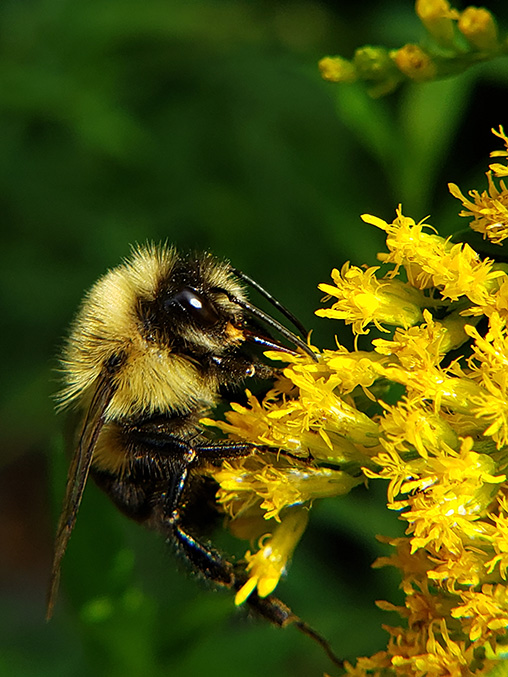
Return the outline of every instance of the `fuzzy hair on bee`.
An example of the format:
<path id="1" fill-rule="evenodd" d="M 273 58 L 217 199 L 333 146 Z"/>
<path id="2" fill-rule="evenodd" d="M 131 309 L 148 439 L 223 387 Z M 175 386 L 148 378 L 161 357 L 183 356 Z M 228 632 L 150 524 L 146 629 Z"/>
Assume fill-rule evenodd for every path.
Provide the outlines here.
<path id="1" fill-rule="evenodd" d="M 59 397 L 59 408 L 76 407 L 82 418 L 69 468 L 63 506 L 57 530 L 46 617 L 51 618 L 58 589 L 61 566 L 89 475 L 124 514 L 149 528 L 159 532 L 175 545 L 190 565 L 212 583 L 239 591 L 247 576 L 201 538 L 199 521 L 206 523 L 219 511 L 202 493 L 210 494 L 210 479 L 202 470 L 230 459 L 274 451 L 250 444 L 209 441 L 198 422 L 222 399 L 252 377 L 269 378 L 275 373 L 263 360 L 255 346 L 292 353 L 303 352 L 317 359 L 305 341 L 306 332 L 296 318 L 254 280 L 208 253 L 183 255 L 167 245 L 150 244 L 134 249 L 130 258 L 101 277 L 86 295 L 71 328 L 62 356 L 63 387 Z M 261 599 L 254 590 L 247 601 L 251 609 L 281 628 L 291 623 L 320 643 L 332 660 L 339 664 L 327 642 L 273 595 Z M 261 294 L 295 326 L 301 337 L 247 300 L 247 286 Z"/>
<path id="2" fill-rule="evenodd" d="M 183 285 L 193 277 L 203 300 L 194 303 L 206 303 L 207 294 L 213 289 L 220 289 L 237 299 L 244 299 L 243 288 L 224 265 L 208 255 L 186 262 L 183 268 L 181 259 L 173 248 L 149 246 L 135 251 L 133 258 L 103 276 L 87 295 L 73 326 L 63 359 L 63 367 L 66 383 L 59 399 L 63 406 L 86 397 L 100 378 L 105 366 L 123 360 L 122 368 L 114 374 L 115 390 L 105 414 L 105 420 L 178 412 L 185 413 L 199 403 L 213 407 L 217 398 L 218 370 L 201 368 L 199 357 L 207 354 L 220 355 L 241 342 L 241 334 L 232 324 L 215 328 L 211 324 L 205 333 L 200 327 L 177 316 L 179 300 L 172 297 L 171 281 Z M 234 321 L 238 316 L 238 309 L 225 294 L 217 294 L 214 301 L 224 313 L 225 317 Z M 190 310 L 202 315 L 211 311 L 205 306 L 193 306 L 190 298 Z M 173 305 L 175 316 L 169 318 L 171 325 L 165 329 L 164 314 L 171 315 Z"/>

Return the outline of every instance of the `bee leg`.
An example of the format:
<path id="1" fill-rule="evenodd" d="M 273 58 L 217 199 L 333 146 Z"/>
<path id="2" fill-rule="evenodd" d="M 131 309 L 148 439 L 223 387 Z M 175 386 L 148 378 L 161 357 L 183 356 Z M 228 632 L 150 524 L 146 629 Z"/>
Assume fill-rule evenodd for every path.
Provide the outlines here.
<path id="1" fill-rule="evenodd" d="M 192 536 L 181 522 L 178 510 L 174 510 L 169 518 L 169 522 L 173 533 L 173 538 L 180 550 L 196 571 L 200 572 L 207 580 L 225 587 L 238 591 L 248 580 L 248 576 L 244 573 L 237 574 L 233 565 L 219 553 L 208 545 L 203 543 Z M 291 623 L 300 624 L 300 620 L 290 609 L 278 599 L 271 595 L 264 598 L 259 597 L 256 591 L 253 591 L 247 600 L 249 607 L 270 622 L 280 627 L 285 627 Z"/>
<path id="2" fill-rule="evenodd" d="M 164 517 L 172 532 L 173 540 L 194 568 L 210 581 L 237 591 L 246 583 L 249 577 L 245 572 L 237 573 L 233 565 L 218 552 L 189 533 L 184 523 L 185 511 L 179 512 L 189 471 L 190 463 L 181 464 L 179 480 L 173 484 L 173 492 L 165 494 Z M 251 609 L 275 625 L 283 627 L 293 623 L 305 634 L 311 637 L 321 645 L 336 664 L 340 663 L 331 650 L 326 640 L 294 614 L 290 608 L 273 595 L 261 598 L 254 589 L 247 599 L 247 603 Z M 232 444 L 228 445 L 215 446 L 215 453 L 227 452 L 221 457 L 248 455 L 256 448 L 251 445 Z M 202 446 L 188 452 L 187 458 L 192 457 L 191 463 L 198 458 L 191 455 L 198 452 L 203 459 L 203 451 L 214 448 Z"/>
<path id="3" fill-rule="evenodd" d="M 159 500 L 159 504 L 155 503 L 154 512 L 154 523 L 158 525 L 160 530 L 169 535 L 180 551 L 194 568 L 209 580 L 227 587 L 232 587 L 234 580 L 234 573 L 232 565 L 217 552 L 194 537 L 187 529 L 184 523 L 185 512 L 183 499 L 191 470 L 194 464 L 199 462 L 197 451 L 189 446 L 179 459 L 172 459 L 171 477 L 172 481 L 158 497 L 154 497 L 155 501 Z"/>
<path id="4" fill-rule="evenodd" d="M 258 453 L 270 453 L 278 457 L 289 458 L 305 465 L 312 465 L 314 458 L 309 452 L 307 456 L 303 457 L 283 449 L 249 443 L 220 442 L 215 444 L 197 446 L 196 449 L 202 459 L 205 460 L 215 466 L 220 466 L 223 460 L 244 457 Z"/>
<path id="5" fill-rule="evenodd" d="M 189 474 L 189 457 L 193 453 L 190 449 L 183 459 L 171 460 L 171 471 L 166 474 L 172 480 L 161 488 L 159 472 L 156 481 L 146 472 L 149 466 L 145 467 L 143 472 L 137 472 L 137 468 L 133 467 L 130 474 L 123 477 L 119 477 L 107 471 L 92 469 L 93 478 L 99 487 L 108 494 L 110 498 L 121 511 L 130 518 L 162 533 L 177 545 L 178 549 L 195 569 L 200 572 L 208 579 L 231 588 L 235 579 L 232 565 L 211 548 L 203 544 L 187 531 L 182 524 L 180 505 Z"/>
<path id="6" fill-rule="evenodd" d="M 333 663 L 342 669 L 344 665 L 342 660 L 337 657 L 331 648 L 329 642 L 310 626 L 293 613 L 291 609 L 280 600 L 271 595 L 261 599 L 254 590 L 248 599 L 249 606 L 266 619 L 276 625 L 283 627 L 293 624 L 303 633 L 318 643 L 323 649 Z"/>
<path id="7" fill-rule="evenodd" d="M 216 551 L 193 537 L 180 523 L 180 519 L 177 513 L 173 513 L 171 520 L 171 525 L 173 533 L 173 539 L 179 549 L 195 570 L 202 574 L 207 580 L 229 588 L 233 587 L 235 580 L 235 576 L 232 564 L 223 557 Z"/>
<path id="8" fill-rule="evenodd" d="M 163 462 L 153 454 L 150 463 L 142 462 L 134 463 L 130 474 L 122 477 L 93 467 L 91 472 L 97 484 L 106 492 L 121 511 L 129 517 L 159 531 L 174 543 L 191 566 L 208 580 L 224 587 L 237 591 L 247 582 L 248 576 L 243 572 L 239 573 L 229 561 L 209 545 L 200 541 L 189 532 L 185 523 L 185 490 L 193 464 L 198 462 L 197 450 L 212 453 L 213 446 L 194 449 L 189 446 L 173 444 L 172 449 L 179 457 L 171 459 L 170 466 L 162 473 Z M 297 616 L 281 601 L 272 594 L 262 599 L 254 590 L 246 601 L 249 607 L 256 613 L 276 626 L 283 627 L 293 624 L 302 632 L 321 645 L 332 661 L 340 667 L 343 663 L 334 655 L 327 641 Z M 247 455 L 256 449 L 249 445 L 229 445 L 223 457 Z M 161 475 L 171 478 L 171 482 L 161 487 Z"/>
<path id="9" fill-rule="evenodd" d="M 233 565 L 217 551 L 207 544 L 202 542 L 189 532 L 185 520 L 185 490 L 193 465 L 198 464 L 206 456 L 206 452 L 214 453 L 222 458 L 249 455 L 253 450 L 252 445 L 228 444 L 224 445 L 199 446 L 194 449 L 190 447 L 176 463 L 173 458 L 172 467 L 172 484 L 160 494 L 161 502 L 154 510 L 160 515 L 154 519 L 165 533 L 169 532 L 171 539 L 194 568 L 210 581 L 238 591 L 249 578 L 246 574 L 237 575 Z M 290 622 L 289 617 L 297 618 L 281 602 L 279 607 L 270 611 L 272 598 L 263 600 L 254 593 L 251 597 L 253 601 L 252 606 L 262 615 L 275 624 L 282 626 Z"/>
<path id="10" fill-rule="evenodd" d="M 260 448 L 253 444 L 245 443 L 223 442 L 208 445 L 202 444 L 196 447 L 196 451 L 199 455 L 200 459 L 205 460 L 215 466 L 219 467 L 224 460 L 249 456 L 257 452 Z"/>
<path id="11" fill-rule="evenodd" d="M 171 517 L 171 523 L 175 539 L 192 565 L 208 579 L 216 583 L 235 590 L 239 590 L 247 580 L 248 576 L 244 574 L 236 575 L 232 564 L 211 548 L 198 541 L 185 530 L 179 523 L 179 516 L 176 510 Z M 295 614 L 291 609 L 275 596 L 271 595 L 262 598 L 254 590 L 247 599 L 247 603 L 252 610 L 273 624 L 282 628 L 293 624 L 303 633 L 319 644 L 334 664 L 343 669 L 343 661 L 336 656 L 327 640 Z"/>

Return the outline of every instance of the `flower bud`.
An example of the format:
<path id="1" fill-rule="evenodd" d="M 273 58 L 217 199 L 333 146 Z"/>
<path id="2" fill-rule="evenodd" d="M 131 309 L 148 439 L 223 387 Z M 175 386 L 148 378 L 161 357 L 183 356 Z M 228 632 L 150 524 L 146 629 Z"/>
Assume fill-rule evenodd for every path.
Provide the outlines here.
<path id="1" fill-rule="evenodd" d="M 483 7 L 479 8 L 470 6 L 465 9 L 461 14 L 458 23 L 458 28 L 471 44 L 478 49 L 484 51 L 496 49 L 498 45 L 498 32 L 496 23 L 491 13 Z"/>
<path id="2" fill-rule="evenodd" d="M 390 54 L 398 69 L 409 78 L 415 81 L 420 82 L 431 80 L 436 77 L 437 69 L 429 54 L 426 53 L 422 48 L 417 45 L 411 44 L 406 45 Z"/>
<path id="3" fill-rule="evenodd" d="M 350 83 L 356 81 L 357 78 L 355 66 L 349 61 L 339 56 L 333 57 L 326 56 L 322 58 L 319 62 L 318 66 L 322 77 L 325 80 L 336 83 Z"/>

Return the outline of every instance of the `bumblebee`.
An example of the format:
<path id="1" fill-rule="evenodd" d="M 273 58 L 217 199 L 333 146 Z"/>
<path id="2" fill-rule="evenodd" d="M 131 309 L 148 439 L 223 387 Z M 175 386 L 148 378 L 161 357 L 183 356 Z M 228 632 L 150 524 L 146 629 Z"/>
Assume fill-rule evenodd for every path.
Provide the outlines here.
<path id="1" fill-rule="evenodd" d="M 208 464 L 219 466 L 224 460 L 272 451 L 249 444 L 209 441 L 198 423 L 224 396 L 252 377 L 270 378 L 275 374 L 252 349 L 254 345 L 294 353 L 297 349 L 317 358 L 301 338 L 247 300 L 245 285 L 251 286 L 270 301 L 305 337 L 304 329 L 295 317 L 253 280 L 209 254 L 183 256 L 167 245 L 149 245 L 135 249 L 130 259 L 105 274 L 87 294 L 75 320 L 61 360 L 65 384 L 60 396 L 60 406 L 76 405 L 82 413 L 82 423 L 69 469 L 63 506 L 57 530 L 46 617 L 51 618 L 59 583 L 61 562 L 71 535 L 89 474 L 126 516 L 164 535 L 174 543 L 192 567 L 213 583 L 238 591 L 247 577 L 198 535 L 194 522 L 204 520 L 211 503 L 203 494 L 206 482 L 201 471 Z M 247 603 L 264 618 L 281 627 L 292 623 L 318 641 L 335 661 L 327 642 L 275 597 L 261 598 L 253 591 Z M 288 347 L 270 334 L 274 330 L 293 347 Z"/>

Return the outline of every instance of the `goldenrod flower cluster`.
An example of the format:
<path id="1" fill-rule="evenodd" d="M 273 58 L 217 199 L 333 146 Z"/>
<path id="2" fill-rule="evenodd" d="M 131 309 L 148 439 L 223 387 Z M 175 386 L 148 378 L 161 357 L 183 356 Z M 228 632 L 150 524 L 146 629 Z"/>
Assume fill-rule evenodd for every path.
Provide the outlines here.
<path id="1" fill-rule="evenodd" d="M 383 46 L 364 46 L 356 50 L 352 59 L 348 60 L 340 56 L 324 57 L 319 64 L 322 78 L 335 83 L 349 83 L 361 80 L 369 83 L 371 96 L 381 96 L 392 91 L 404 80 L 419 82 L 437 79 L 460 73 L 475 64 L 508 53 L 508 42 L 506 36 L 500 36 L 495 18 L 486 8 L 470 6 L 461 11 L 451 7 L 448 0 L 416 0 L 415 10 L 426 31 L 426 37 L 418 44 L 409 43 L 398 49 L 389 49 Z"/>
<path id="2" fill-rule="evenodd" d="M 261 403 L 249 392 L 247 406 L 235 405 L 222 423 L 208 421 L 237 439 L 275 451 L 227 462 L 211 472 L 220 485 L 218 497 L 236 535 L 258 541 L 259 551 L 246 555 L 249 582 L 238 592 L 237 603 L 243 602 L 256 587 L 261 596 L 272 593 L 306 525 L 309 507 L 316 498 L 343 495 L 365 479 L 387 481 L 387 505 L 407 523 L 406 537 L 386 541 L 394 547 L 393 555 L 376 561 L 376 566 L 390 565 L 399 568 L 406 602 L 401 608 L 379 601 L 381 608 L 398 611 L 403 620 L 400 626 L 386 628 L 390 637 L 387 649 L 345 668 L 352 675 L 454 675 L 485 674 L 502 660 L 508 651 L 508 266 L 482 257 L 467 244 L 440 237 L 431 226 L 404 216 L 400 207 L 392 224 L 366 214 L 362 220 L 386 232 L 386 249 L 377 268 L 358 268 L 348 265 L 332 272 L 332 284 L 319 285 L 330 304 L 316 315 L 349 323 L 356 335 L 367 334 L 373 326 L 386 337 L 372 339 L 372 350 L 322 350 L 316 363 L 305 356 L 270 355 L 287 363 L 274 388 Z M 486 192 L 471 191 L 466 199 L 455 185 L 450 191 L 463 202 L 470 225 L 493 243 L 501 243 L 508 227 L 508 193 L 500 177 L 508 175 L 507 164 L 491 164 Z M 496 133 L 506 147 L 492 155 L 508 159 L 508 138 L 501 127 Z M 402 394 L 394 405 L 387 395 L 396 391 Z"/>

